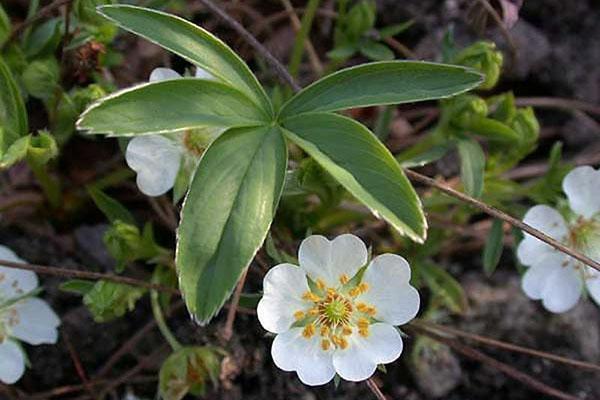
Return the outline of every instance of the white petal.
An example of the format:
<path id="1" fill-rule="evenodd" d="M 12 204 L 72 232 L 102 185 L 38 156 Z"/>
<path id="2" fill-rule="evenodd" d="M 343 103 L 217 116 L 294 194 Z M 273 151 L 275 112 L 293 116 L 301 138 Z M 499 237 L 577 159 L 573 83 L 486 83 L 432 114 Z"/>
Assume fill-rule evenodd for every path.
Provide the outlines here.
<path id="1" fill-rule="evenodd" d="M 312 280 L 323 279 L 328 286 L 335 287 L 340 286 L 340 276 L 345 275 L 351 279 L 356 273 L 367 261 L 368 253 L 365 245 L 362 240 L 355 236 L 350 234 L 345 234 L 337 237 L 332 241 L 320 235 L 313 235 L 307 238 L 301 243 L 299 251 L 299 261 L 300 265 L 307 273 Z"/>
<path id="2" fill-rule="evenodd" d="M 263 283 L 264 289 L 264 294 L 257 307 L 257 314 L 260 322 L 264 329 L 274 333 L 279 333 L 287 331 L 294 322 L 294 313 L 297 311 L 305 311 L 309 309 L 312 304 L 302 300 L 302 295 L 309 290 L 305 273 L 302 269 L 291 264 L 280 264 L 269 270 L 265 277 Z"/>
<path id="3" fill-rule="evenodd" d="M 600 273 L 590 267 L 587 267 L 586 276 L 586 286 L 589 293 L 593 300 L 600 306 Z"/>
<path id="4" fill-rule="evenodd" d="M 403 348 L 403 343 L 400 335 L 394 327 L 385 323 L 377 323 L 369 326 L 369 335 L 365 338 L 357 334 L 353 334 L 350 338 L 350 343 L 348 348 L 344 350 L 339 349 L 335 351 L 333 358 L 333 363 L 335 370 L 343 379 L 351 381 L 361 381 L 369 378 L 375 371 L 378 364 L 390 363 L 398 358 L 402 352 Z"/>
<path id="5" fill-rule="evenodd" d="M 23 374 L 25 369 L 25 359 L 22 351 L 16 343 L 10 340 L 5 340 L 0 343 L 0 381 L 6 384 L 13 384 L 19 380 Z"/>
<path id="6" fill-rule="evenodd" d="M 163 81 L 166 80 L 177 79 L 181 78 L 181 75 L 175 71 L 171 69 L 167 68 L 155 68 L 151 73 L 149 78 L 149 82 Z"/>
<path id="7" fill-rule="evenodd" d="M 201 79 L 211 80 L 215 80 L 215 77 L 210 73 L 202 68 L 198 67 L 196 67 L 195 77 Z"/>
<path id="8" fill-rule="evenodd" d="M 581 295 L 583 283 L 579 271 L 569 265 L 554 271 L 547 280 L 542 292 L 542 302 L 545 308 L 550 311 L 556 313 L 560 313 L 568 311 L 576 305 Z"/>
<path id="9" fill-rule="evenodd" d="M 126 161 L 130 168 L 137 172 L 137 184 L 140 190 L 145 194 L 149 196 L 158 196 L 165 193 L 173 187 L 180 166 L 182 151 L 174 142 L 160 135 L 146 135 L 136 137 L 129 142 L 126 151 Z"/>
<path id="10" fill-rule="evenodd" d="M 375 307 L 377 311 L 375 318 L 393 325 L 401 325 L 413 319 L 419 310 L 420 300 L 417 290 L 409 284 L 410 276 L 410 268 L 407 261 L 400 256 L 393 254 L 384 254 L 374 258 L 365 271 L 362 281 L 369 285 L 367 292 L 361 295 L 357 299 Z"/>
<path id="11" fill-rule="evenodd" d="M 37 276 L 34 272 L 12 268 L 4 267 L 0 266 L 0 303 L 3 299 L 6 300 L 20 296 L 29 292 L 38 287 L 38 280 Z M 5 246 L 0 245 L 0 259 L 2 259 L 13 262 L 26 262 L 19 258 L 12 250 Z"/>
<path id="12" fill-rule="evenodd" d="M 564 219 L 559 212 L 549 206 L 541 205 L 537 205 L 528 210 L 522 221 L 541 231 L 547 235 L 559 241 L 563 239 L 568 233 L 567 227 Z M 531 265 L 550 252 L 555 252 L 553 248 L 536 238 L 525 233 L 525 237 L 521 242 L 517 250 L 517 254 L 520 262 L 525 265 Z"/>
<path id="13" fill-rule="evenodd" d="M 547 283 L 550 276 L 555 272 L 562 268 L 564 262 L 568 262 L 568 257 L 558 252 L 552 252 L 542 256 L 530 267 L 528 269 L 523 276 L 521 284 L 523 290 L 528 297 L 534 300 L 538 300 L 542 299 L 542 292 Z"/>
<path id="14" fill-rule="evenodd" d="M 60 319 L 45 301 L 38 298 L 33 297 L 17 303 L 11 308 L 17 312 L 16 321 L 16 325 L 7 327 L 11 336 L 33 345 L 37 345 L 45 343 L 52 344 L 56 343 L 58 336 L 57 328 L 60 324 Z"/>
<path id="15" fill-rule="evenodd" d="M 582 166 L 574 169 L 566 175 L 563 181 L 563 189 L 568 198 L 571 209 L 578 214 L 586 218 L 590 218 L 600 210 L 600 171 L 595 170 L 589 166 Z"/>
<path id="16" fill-rule="evenodd" d="M 302 337 L 302 328 L 294 328 L 275 337 L 272 347 L 271 352 L 275 364 L 281 369 L 285 371 L 296 371 L 299 378 L 304 384 L 312 386 L 322 385 L 330 381 L 334 377 L 335 373 L 332 361 L 332 351 L 324 352 L 320 346 L 320 337 L 316 335 L 309 339 Z"/>

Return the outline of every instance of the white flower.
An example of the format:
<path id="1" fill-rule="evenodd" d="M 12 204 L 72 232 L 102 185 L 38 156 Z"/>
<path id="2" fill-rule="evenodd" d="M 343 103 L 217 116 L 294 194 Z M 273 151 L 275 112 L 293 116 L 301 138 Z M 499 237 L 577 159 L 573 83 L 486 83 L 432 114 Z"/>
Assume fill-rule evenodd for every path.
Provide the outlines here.
<path id="1" fill-rule="evenodd" d="M 197 158 L 197 154 L 188 154 L 195 151 L 188 149 L 190 143 L 186 143 L 186 134 L 176 136 L 152 134 L 134 137 L 128 144 L 125 156 L 128 166 L 137 173 L 136 183 L 141 192 L 149 196 L 160 196 L 173 188 L 182 163 L 186 155 Z M 151 73 L 149 81 L 152 82 L 182 78 L 177 72 L 167 68 L 156 68 Z M 222 133 L 222 128 L 206 128 L 203 133 L 210 140 Z M 201 79 L 215 79 L 211 74 L 197 67 L 195 77 Z"/>
<path id="2" fill-rule="evenodd" d="M 299 251 L 299 267 L 291 264 L 281 264 L 272 268 L 264 278 L 264 294 L 258 305 L 257 310 L 259 321 L 266 330 L 276 334 L 271 351 L 275 364 L 284 371 L 295 371 L 302 382 L 308 385 L 320 385 L 329 382 L 336 373 L 342 378 L 351 381 L 360 381 L 369 378 L 375 371 L 378 364 L 390 363 L 399 357 L 404 346 L 401 337 L 394 325 L 404 324 L 414 318 L 419 308 L 419 293 L 409 284 L 410 269 L 406 260 L 398 255 L 386 254 L 374 258 L 362 274 L 362 268 L 367 262 L 368 253 L 364 243 L 354 235 L 344 234 L 331 241 L 322 236 L 314 235 L 307 238 L 301 243 Z"/>
<path id="3" fill-rule="evenodd" d="M 18 342 L 20 340 L 32 345 L 47 343 L 52 344 L 56 343 L 58 336 L 57 328 L 60 324 L 59 318 L 45 301 L 32 296 L 32 292 L 38 287 L 38 279 L 34 272 L 0 266 L 0 381 L 6 384 L 13 384 L 23 375 L 25 367 L 25 356 Z M 24 262 L 5 246 L 0 246 L 0 259 L 17 262 Z"/>
<path id="4" fill-rule="evenodd" d="M 525 237 L 518 246 L 517 254 L 521 263 L 529 267 L 522 280 L 522 287 L 527 296 L 535 300 L 541 300 L 544 307 L 551 312 L 558 313 L 566 312 L 577 304 L 584 286 L 596 303 L 600 304 L 600 273 L 537 239 L 525 233 Z M 565 219 L 557 210 L 545 205 L 537 205 L 528 210 L 523 221 L 557 240 L 579 251 L 595 260 L 600 261 L 600 172 L 588 166 L 574 168 L 563 180 L 563 189 L 567 197 L 572 214 Z"/>

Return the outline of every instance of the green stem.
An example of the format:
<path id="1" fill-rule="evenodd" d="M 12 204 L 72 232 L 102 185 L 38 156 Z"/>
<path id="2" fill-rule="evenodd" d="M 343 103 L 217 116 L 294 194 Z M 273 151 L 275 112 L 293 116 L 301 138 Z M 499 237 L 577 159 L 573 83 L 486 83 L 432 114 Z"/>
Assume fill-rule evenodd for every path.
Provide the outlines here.
<path id="1" fill-rule="evenodd" d="M 159 329 L 161 333 L 164 337 L 174 352 L 180 349 L 182 346 L 171 331 L 167 325 L 160 305 L 159 298 L 159 293 L 155 290 L 151 290 L 151 302 L 153 314 L 156 321 Z"/>
<path id="2" fill-rule="evenodd" d="M 301 20 L 301 27 L 296 36 L 290 61 L 289 68 L 290 75 L 294 78 L 297 77 L 304 52 L 305 44 L 311 29 L 314 18 L 320 4 L 320 0 L 309 0 L 303 16 Z"/>
<path id="3" fill-rule="evenodd" d="M 61 196 L 62 198 L 59 182 L 51 177 L 48 173 L 46 169 L 46 165 L 42 165 L 35 162 L 28 162 L 31 169 L 39 183 L 51 207 L 55 209 L 59 207 L 61 203 Z"/>

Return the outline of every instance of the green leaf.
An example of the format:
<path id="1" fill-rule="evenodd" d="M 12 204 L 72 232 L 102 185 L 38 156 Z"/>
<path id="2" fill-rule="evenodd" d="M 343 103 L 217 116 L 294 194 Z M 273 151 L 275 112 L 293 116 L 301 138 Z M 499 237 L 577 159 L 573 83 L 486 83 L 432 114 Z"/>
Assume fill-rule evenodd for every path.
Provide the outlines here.
<path id="1" fill-rule="evenodd" d="M 401 233 L 418 242 L 424 242 L 427 226 L 419 198 L 397 162 L 386 147 L 366 127 L 351 119 L 331 113 L 311 113 L 287 119 L 284 123 L 287 136 L 311 156 L 352 194 L 379 216 L 387 221 Z"/>
<path id="2" fill-rule="evenodd" d="M 59 79 L 59 67 L 58 63 L 54 57 L 50 57 L 44 59 L 36 60 L 30 63 L 23 72 L 22 77 L 22 81 L 26 91 L 32 96 L 39 99 L 46 100 L 55 94 Z"/>
<path id="3" fill-rule="evenodd" d="M 361 44 L 359 49 L 361 54 L 370 59 L 375 61 L 394 60 L 395 56 L 392 50 L 391 50 L 386 46 L 380 43 L 373 41 L 369 40 Z"/>
<path id="4" fill-rule="evenodd" d="M 145 293 L 146 289 L 125 284 L 106 281 L 101 280 L 95 283 L 94 287 L 84 295 L 83 302 L 92 314 L 96 322 L 106 322 L 122 316 L 128 311 L 132 311 L 136 303 Z"/>
<path id="5" fill-rule="evenodd" d="M 32 136 L 28 135 L 18 139 L 12 143 L 0 158 L 0 169 L 8 168 L 26 157 L 30 145 L 31 137 Z M 4 129 L 0 128 L 0 136 L 4 137 Z"/>
<path id="6" fill-rule="evenodd" d="M 53 18 L 36 27 L 26 38 L 23 48 L 26 55 L 30 60 L 36 57 L 51 56 L 61 41 L 61 18 Z"/>
<path id="7" fill-rule="evenodd" d="M 54 137 L 45 131 L 39 131 L 37 135 L 30 137 L 27 153 L 27 160 L 32 167 L 41 167 L 48 163 L 52 159 L 58 156 L 58 147 Z"/>
<path id="8" fill-rule="evenodd" d="M 350 44 L 342 45 L 336 47 L 327 53 L 328 57 L 334 60 L 343 60 L 348 58 L 352 56 L 357 50 L 355 46 Z"/>
<path id="9" fill-rule="evenodd" d="M 444 98 L 464 92 L 477 86 L 482 80 L 482 75 L 463 67 L 425 62 L 401 61 L 385 61 L 365 64 L 344 69 L 329 75 L 319 80 L 302 90 L 286 103 L 281 111 L 283 117 L 309 112 L 333 111 L 367 106 L 404 103 Z"/>
<path id="10" fill-rule="evenodd" d="M 284 183 L 287 160 L 287 151 L 284 139 L 277 128 L 257 127 L 233 129 L 224 133 L 211 144 L 204 154 L 196 171 L 183 207 L 179 229 L 176 259 L 180 284 L 189 312 L 201 323 L 207 323 L 219 310 L 235 286 L 242 272 L 246 269 L 264 240 L 275 213 Z"/>
<path id="11" fill-rule="evenodd" d="M 219 79 L 243 92 L 267 113 L 272 114 L 270 102 L 261 85 L 248 67 L 237 54 L 230 49 L 225 43 L 204 29 L 176 16 L 162 12 L 144 8 L 126 5 L 111 5 L 99 7 L 99 13 L 105 16 L 127 30 L 143 37 L 167 49 L 209 72 Z"/>
<path id="12" fill-rule="evenodd" d="M 432 145 L 431 147 L 425 150 L 421 153 L 405 160 L 400 162 L 401 166 L 404 168 L 422 167 L 423 166 L 436 161 L 442 158 L 449 150 L 448 146 L 444 145 Z"/>
<path id="13" fill-rule="evenodd" d="M 495 140 L 499 141 L 517 143 L 520 138 L 517 132 L 516 132 L 508 126 L 503 123 L 493 119 L 479 116 L 472 116 L 469 120 L 462 128 L 469 130 L 471 133 L 485 137 L 491 140 Z"/>
<path id="14" fill-rule="evenodd" d="M 219 375 L 221 363 L 220 357 L 216 349 L 209 347 L 183 347 L 173 353 L 166 359 L 161 367 L 159 374 L 159 389 L 161 398 L 169 400 L 182 400 L 188 393 L 196 396 L 202 396 L 205 392 L 207 383 L 211 382 L 216 386 Z"/>
<path id="15" fill-rule="evenodd" d="M 70 280 L 60 284 L 59 289 L 62 291 L 78 294 L 83 296 L 92 290 L 95 286 L 95 282 L 86 280 L 73 279 L 75 280 Z"/>
<path id="16" fill-rule="evenodd" d="M 11 25 L 10 20 L 4 9 L 4 8 L 1 4 L 0 7 L 0 45 L 2 45 L 9 35 L 11 30 Z"/>
<path id="17" fill-rule="evenodd" d="M 123 205 L 113 198 L 109 196 L 101 190 L 93 186 L 88 186 L 87 189 L 88 193 L 96 205 L 109 220 L 111 222 L 121 221 L 127 224 L 135 225 L 135 220 L 129 211 Z"/>
<path id="18" fill-rule="evenodd" d="M 405 22 L 393 25 L 387 26 L 379 30 L 379 36 L 382 38 L 387 38 L 395 36 L 405 31 L 413 25 L 415 21 L 411 19 Z"/>
<path id="19" fill-rule="evenodd" d="M 495 270 L 500 260 L 503 248 L 503 240 L 504 236 L 503 229 L 503 225 L 502 220 L 494 219 L 484 247 L 483 256 L 483 263 L 484 271 L 487 276 L 491 276 Z"/>
<path id="20" fill-rule="evenodd" d="M 468 307 L 468 303 L 466 295 L 460 283 L 445 270 L 442 268 L 430 263 L 423 263 L 419 265 L 419 274 L 435 296 L 451 311 L 455 313 L 462 313 L 466 311 Z"/>
<path id="21" fill-rule="evenodd" d="M 231 127 L 263 125 L 268 117 L 240 92 L 223 83 L 192 78 L 183 78 L 144 84 L 118 92 L 103 99 L 88 108 L 81 116 L 77 124 L 79 129 L 86 130 L 91 134 L 106 133 L 112 136 L 126 136 L 149 133 L 163 133 L 209 126 Z"/>
<path id="22" fill-rule="evenodd" d="M 18 87 L 8 66 L 0 55 L 0 122 L 1 126 L 4 130 L 4 138 L 0 152 L 1 155 L 15 140 L 28 134 L 28 123 L 27 116 L 23 100 L 19 91 Z"/>
<path id="23" fill-rule="evenodd" d="M 483 192 L 484 179 L 485 157 L 484 153 L 480 146 L 476 141 L 469 139 L 460 139 L 457 144 L 461 162 L 461 179 L 466 193 L 473 197 L 479 198 Z"/>

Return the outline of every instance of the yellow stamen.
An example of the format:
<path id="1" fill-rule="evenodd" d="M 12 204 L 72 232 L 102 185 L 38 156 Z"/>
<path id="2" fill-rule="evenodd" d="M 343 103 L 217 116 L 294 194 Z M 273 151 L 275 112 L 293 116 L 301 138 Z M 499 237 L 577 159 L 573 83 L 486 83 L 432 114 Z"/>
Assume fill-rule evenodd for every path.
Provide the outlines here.
<path id="1" fill-rule="evenodd" d="M 356 306 L 357 310 L 364 313 L 367 313 L 367 311 L 369 308 L 370 307 L 366 304 L 362 302 L 360 302 L 356 304 Z"/>
<path id="2" fill-rule="evenodd" d="M 329 340 L 325 339 L 324 338 L 321 342 L 321 348 L 325 351 L 329 350 L 331 344 Z"/>
<path id="3" fill-rule="evenodd" d="M 342 350 L 347 348 L 348 346 L 348 341 L 346 339 L 342 338 L 340 340 L 339 346 Z"/>
<path id="4" fill-rule="evenodd" d="M 302 333 L 303 337 L 307 339 L 311 338 L 315 333 L 315 326 L 312 324 L 308 324 L 304 329 Z"/>
<path id="5" fill-rule="evenodd" d="M 366 329 L 369 327 L 370 323 L 368 319 L 364 318 L 360 318 L 357 323 L 357 325 L 359 328 L 360 329 Z"/>
<path id="6" fill-rule="evenodd" d="M 303 294 L 302 299 L 313 302 L 318 302 L 322 299 L 319 296 L 309 291 L 308 291 Z"/>
<path id="7" fill-rule="evenodd" d="M 353 288 L 349 291 L 349 295 L 352 297 L 356 297 L 360 294 L 360 290 L 356 287 L 354 288 Z"/>
<path id="8" fill-rule="evenodd" d="M 359 288 L 361 295 L 369 290 L 369 285 L 367 283 L 363 282 L 361 282 L 358 286 L 358 290 Z"/>
<path id="9" fill-rule="evenodd" d="M 362 337 L 366 337 L 365 338 L 369 336 L 369 331 L 368 327 L 364 327 L 366 328 L 361 328 L 359 329 L 359 333 Z"/>
<path id="10" fill-rule="evenodd" d="M 342 329 L 342 334 L 348 336 L 346 335 L 351 335 L 352 333 L 352 328 L 348 326 L 344 326 Z"/>
<path id="11" fill-rule="evenodd" d="M 300 321 L 301 320 L 305 317 L 305 313 L 302 311 L 297 311 L 294 313 L 294 317 L 296 321 Z"/>
<path id="12" fill-rule="evenodd" d="M 340 283 L 342 283 L 344 285 L 349 282 L 349 277 L 345 274 L 341 274 L 343 275 L 340 275 L 339 279 Z"/>
<path id="13" fill-rule="evenodd" d="M 366 313 L 370 315 L 371 316 L 375 316 L 377 313 L 377 311 L 375 307 L 371 306 L 367 309 Z"/>
<path id="14" fill-rule="evenodd" d="M 323 336 L 328 336 L 330 332 L 330 331 L 329 327 L 325 326 L 322 326 L 320 329 L 320 335 Z"/>
<path id="15" fill-rule="evenodd" d="M 325 289 L 326 285 L 324 281 L 323 280 L 319 278 L 320 279 L 317 279 L 316 283 L 317 287 L 321 290 Z"/>
<path id="16" fill-rule="evenodd" d="M 308 312 L 309 315 L 311 316 L 315 316 L 319 315 L 319 310 L 316 308 L 311 308 Z"/>

